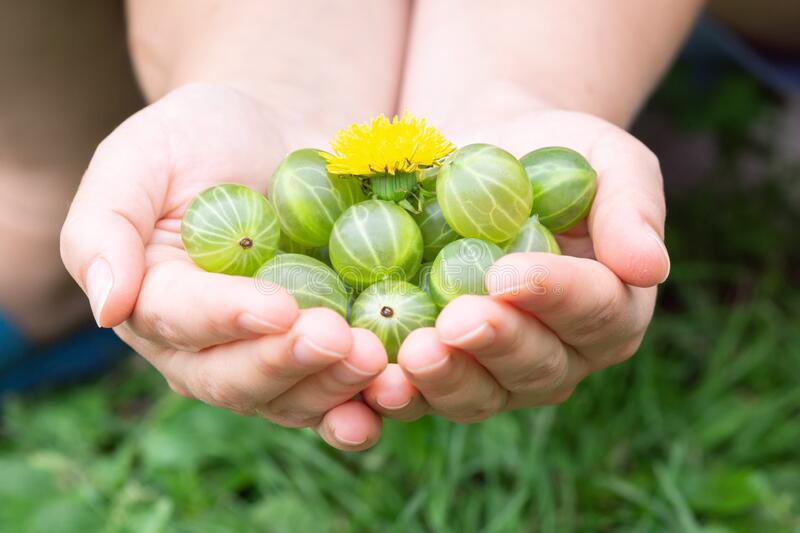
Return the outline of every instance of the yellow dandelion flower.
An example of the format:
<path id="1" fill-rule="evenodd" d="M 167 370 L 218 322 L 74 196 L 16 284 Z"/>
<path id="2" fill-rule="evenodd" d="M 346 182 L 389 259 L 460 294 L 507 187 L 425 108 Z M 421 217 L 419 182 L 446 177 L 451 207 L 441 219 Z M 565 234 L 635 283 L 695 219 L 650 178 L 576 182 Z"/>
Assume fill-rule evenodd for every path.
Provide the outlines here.
<path id="1" fill-rule="evenodd" d="M 425 119 L 418 119 L 406 111 L 401 118 L 395 117 L 391 121 L 381 114 L 369 123 L 354 124 L 338 132 L 331 143 L 334 154 L 322 153 L 327 162 L 328 171 L 334 174 L 343 174 L 363 176 L 384 175 L 394 175 L 398 173 L 413 173 L 420 169 L 437 165 L 439 161 L 454 150 L 455 146 L 451 143 L 435 128 L 426 124 Z"/>

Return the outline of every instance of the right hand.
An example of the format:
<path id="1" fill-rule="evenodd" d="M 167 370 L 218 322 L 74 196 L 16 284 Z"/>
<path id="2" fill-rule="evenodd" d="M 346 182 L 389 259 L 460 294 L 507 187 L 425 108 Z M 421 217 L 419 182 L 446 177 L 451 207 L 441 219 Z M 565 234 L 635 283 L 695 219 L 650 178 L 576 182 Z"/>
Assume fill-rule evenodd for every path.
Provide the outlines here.
<path id="1" fill-rule="evenodd" d="M 196 194 L 212 185 L 234 182 L 265 192 L 269 176 L 287 151 L 279 129 L 264 108 L 240 92 L 222 85 L 192 84 L 176 90 L 129 118 L 100 144 L 86 172 L 62 230 L 60 251 L 67 269 L 88 296 L 96 321 L 102 327 L 113 327 L 119 336 L 160 371 L 174 391 L 245 415 L 258 415 L 288 427 L 313 427 L 331 446 L 350 451 L 370 448 L 380 436 L 381 420 L 369 407 L 352 398 L 386 367 L 386 355 L 379 340 L 367 330 L 351 329 L 342 317 L 326 308 L 300 310 L 288 292 L 277 288 L 268 295 L 258 291 L 252 279 L 206 272 L 197 267 L 186 254 L 180 238 L 181 215 Z"/>

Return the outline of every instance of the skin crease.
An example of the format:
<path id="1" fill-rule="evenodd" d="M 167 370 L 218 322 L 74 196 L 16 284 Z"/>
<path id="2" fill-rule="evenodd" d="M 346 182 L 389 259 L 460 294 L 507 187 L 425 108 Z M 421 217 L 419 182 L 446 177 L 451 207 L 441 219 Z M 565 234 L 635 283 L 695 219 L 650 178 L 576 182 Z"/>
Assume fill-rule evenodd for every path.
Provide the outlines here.
<path id="1" fill-rule="evenodd" d="M 191 2 L 143 0 L 129 3 L 130 48 L 143 89 L 154 104 L 127 120 L 100 145 L 85 175 L 62 232 L 62 258 L 76 281 L 89 293 L 99 324 L 113 328 L 162 373 L 176 392 L 245 414 L 255 414 L 291 427 L 314 427 L 329 444 L 345 450 L 364 450 L 378 441 L 381 414 L 407 420 L 431 412 L 467 423 L 501 411 L 564 400 L 583 376 L 632 355 L 651 317 L 656 285 L 666 277 L 670 265 L 662 242 L 664 210 L 658 161 L 647 149 L 617 126 L 627 124 L 678 46 L 700 4 L 692 0 L 644 6 L 632 0 L 590 4 L 580 1 L 473 3 L 430 1 L 416 3 L 410 20 L 410 4 L 402 2 L 340 2 L 320 18 L 318 2 L 197 1 Z M 344 124 L 407 108 L 429 119 L 458 145 L 490 141 L 519 156 L 542 145 L 561 144 L 582 152 L 598 170 L 600 187 L 589 221 L 559 239 L 566 257 L 517 253 L 500 261 L 520 272 L 550 272 L 534 286 L 511 287 L 489 280 L 492 297 L 463 297 L 445 308 L 435 327 L 415 331 L 401 348 L 398 365 L 390 365 L 375 335 L 349 327 L 337 314 L 319 309 L 298 311 L 291 297 L 277 288 L 267 295 L 255 292 L 249 279 L 205 273 L 192 264 L 179 244 L 180 216 L 191 198 L 206 186 L 234 179 L 264 192 L 270 173 L 289 149 L 322 145 Z M 361 390 L 368 405 L 351 398 Z"/>

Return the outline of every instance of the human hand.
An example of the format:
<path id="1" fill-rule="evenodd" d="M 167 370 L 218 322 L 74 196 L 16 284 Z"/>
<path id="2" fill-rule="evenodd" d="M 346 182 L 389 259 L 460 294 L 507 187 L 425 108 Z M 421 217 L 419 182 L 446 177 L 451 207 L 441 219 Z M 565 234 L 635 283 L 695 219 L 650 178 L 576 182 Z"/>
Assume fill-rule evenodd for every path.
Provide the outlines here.
<path id="1" fill-rule="evenodd" d="M 178 89 L 126 120 L 99 146 L 85 174 L 61 233 L 61 254 L 68 271 L 88 295 L 98 326 L 113 327 L 123 340 L 152 363 L 179 394 L 248 415 L 258 415 L 288 427 L 312 427 L 331 445 L 347 451 L 371 447 L 380 435 L 381 419 L 363 403 L 351 399 L 386 366 L 386 355 L 378 339 L 367 330 L 350 329 L 342 317 L 326 308 L 300 311 L 294 299 L 282 288 L 260 292 L 251 278 L 204 272 L 190 260 L 181 243 L 180 230 L 182 213 L 197 193 L 218 183 L 235 182 L 266 192 L 268 178 L 287 151 L 284 132 L 269 111 L 241 93 L 221 85 L 195 84 Z"/>
<path id="2" fill-rule="evenodd" d="M 486 278 L 489 296 L 462 296 L 443 308 L 435 327 L 412 331 L 398 353 L 398 365 L 390 365 L 364 392 L 364 398 L 377 412 L 389 417 L 410 420 L 431 412 L 462 423 L 481 420 L 501 411 L 561 402 L 568 398 L 578 383 L 591 373 L 625 360 L 637 351 L 653 313 L 657 285 L 665 280 L 669 271 L 669 257 L 663 243 L 664 204 L 661 173 L 656 157 L 643 144 L 618 127 L 591 116 L 573 112 L 545 109 L 491 122 L 443 130 L 458 146 L 482 141 L 504 147 L 519 157 L 533 149 L 556 145 L 569 147 L 583 154 L 598 172 L 598 192 L 587 221 L 557 237 L 564 255 L 521 253 L 504 256 Z"/>

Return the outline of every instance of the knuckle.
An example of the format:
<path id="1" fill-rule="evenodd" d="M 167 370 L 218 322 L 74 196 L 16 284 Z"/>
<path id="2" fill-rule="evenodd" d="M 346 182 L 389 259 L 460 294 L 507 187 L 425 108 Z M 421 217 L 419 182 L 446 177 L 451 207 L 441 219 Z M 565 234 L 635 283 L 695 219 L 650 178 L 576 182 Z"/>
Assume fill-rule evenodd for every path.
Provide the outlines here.
<path id="1" fill-rule="evenodd" d="M 526 391 L 549 390 L 559 386 L 566 377 L 567 369 L 567 359 L 559 352 L 552 352 L 540 360 L 533 363 L 521 371 L 516 373 L 510 378 L 508 386 L 509 390 L 522 392 Z"/>
<path id="2" fill-rule="evenodd" d="M 597 303 L 593 310 L 576 325 L 575 332 L 576 337 L 583 339 L 590 340 L 608 331 L 609 326 L 613 325 L 620 317 L 620 311 L 619 298 L 616 294 Z"/>
<path id="3" fill-rule="evenodd" d="M 612 347 L 603 350 L 596 356 L 591 359 L 591 366 L 593 371 L 600 370 L 612 366 L 623 363 L 632 357 L 638 350 L 644 338 L 644 334 L 638 334 L 628 340 L 622 342 L 614 343 Z"/>
<path id="4" fill-rule="evenodd" d="M 319 423 L 320 417 L 316 415 L 295 408 L 287 407 L 278 407 L 269 405 L 264 407 L 257 409 L 257 414 L 275 424 L 289 428 L 301 428 L 314 427 Z"/>
<path id="5" fill-rule="evenodd" d="M 285 382 L 294 381 L 302 376 L 288 365 L 276 361 L 275 353 L 270 351 L 266 351 L 257 356 L 254 360 L 254 371 L 267 382 Z"/>
<path id="6" fill-rule="evenodd" d="M 233 411 L 242 411 L 246 412 L 251 410 L 242 394 L 229 382 L 222 381 L 212 373 L 202 368 L 197 370 L 194 383 L 191 388 L 196 396 L 213 405 Z"/>
<path id="7" fill-rule="evenodd" d="M 175 393 L 183 397 L 188 399 L 192 399 L 194 397 L 186 389 L 179 385 L 175 382 L 173 380 L 167 379 L 167 383 L 170 389 Z"/>
<path id="8" fill-rule="evenodd" d="M 490 394 L 489 398 L 480 403 L 472 403 L 460 406 L 457 411 L 452 412 L 447 418 L 454 422 L 467 424 L 480 422 L 489 418 L 500 412 L 504 409 L 508 396 L 506 392 L 497 386 Z"/>
<path id="9" fill-rule="evenodd" d="M 624 362 L 631 358 L 637 352 L 641 345 L 643 340 L 643 335 L 637 335 L 637 336 L 621 345 L 618 350 L 616 355 L 611 359 L 611 364 L 619 364 Z"/>
<path id="10" fill-rule="evenodd" d="M 575 389 L 574 385 L 573 387 L 564 387 L 560 388 L 553 393 L 548 399 L 547 404 L 550 405 L 558 405 L 563 403 L 567 401 L 572 395 Z"/>

